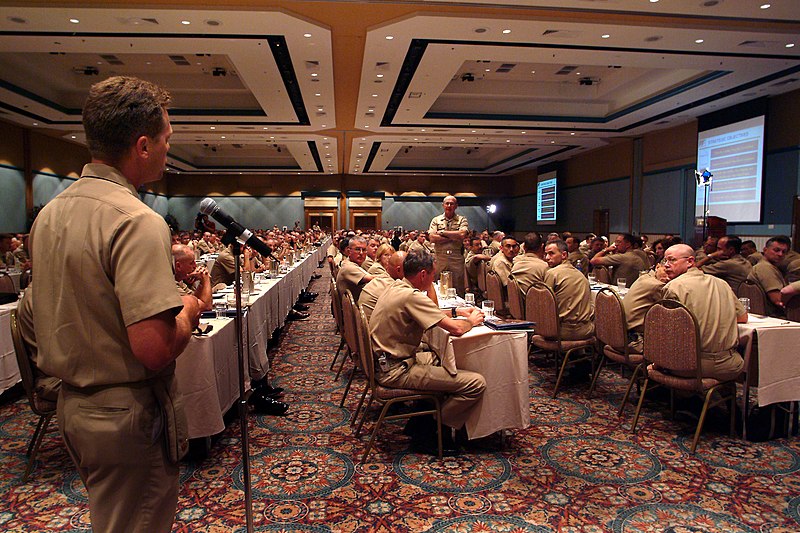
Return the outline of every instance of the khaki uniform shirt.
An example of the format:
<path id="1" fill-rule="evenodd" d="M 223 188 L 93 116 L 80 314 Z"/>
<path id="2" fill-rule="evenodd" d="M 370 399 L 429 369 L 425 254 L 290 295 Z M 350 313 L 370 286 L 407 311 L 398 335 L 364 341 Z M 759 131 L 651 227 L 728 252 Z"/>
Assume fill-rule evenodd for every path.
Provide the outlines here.
<path id="1" fill-rule="evenodd" d="M 546 271 L 543 281 L 554 290 L 558 305 L 558 311 L 561 322 L 561 335 L 563 339 L 573 340 L 591 335 L 594 330 L 594 309 L 589 282 L 583 274 L 568 263 L 562 263 Z"/>
<path id="2" fill-rule="evenodd" d="M 753 268 L 747 279 L 755 282 L 761 287 L 765 294 L 775 290 L 779 291 L 787 284 L 779 269 L 772 264 L 766 259 L 762 258 Z M 768 296 L 765 296 L 767 315 L 781 317 L 786 315 L 784 309 L 774 305 Z"/>
<path id="3" fill-rule="evenodd" d="M 390 277 L 388 273 L 380 262 L 373 262 L 373 264 L 367 269 L 367 273 L 373 276 L 386 276 Z M 362 263 L 362 269 L 364 266 Z"/>
<path id="4" fill-rule="evenodd" d="M 512 270 L 513 263 L 501 253 L 494 255 L 489 263 L 489 270 L 496 272 L 501 283 L 505 287 L 508 283 L 508 277 Z"/>
<path id="5" fill-rule="evenodd" d="M 568 254 L 567 259 L 571 264 L 577 268 L 582 272 L 586 272 L 588 267 L 587 266 L 589 261 L 587 256 L 579 250 L 577 250 Z M 580 263 L 580 267 L 578 266 Z"/>
<path id="6" fill-rule="evenodd" d="M 408 244 L 407 248 L 407 252 L 417 251 L 416 252 L 424 251 L 429 253 L 433 253 L 434 249 L 432 244 L 426 241 L 422 244 L 415 240 Z"/>
<path id="7" fill-rule="evenodd" d="M 653 272 L 651 272 L 646 275 L 640 276 L 632 285 L 622 301 L 629 330 L 643 333 L 644 329 L 644 318 L 647 312 L 653 304 L 663 299 L 663 288 L 665 283 L 658 279 Z"/>
<path id="8" fill-rule="evenodd" d="M 205 254 L 214 253 L 215 249 L 213 245 L 210 244 L 203 239 L 197 240 L 197 248 L 200 252 L 201 255 Z"/>
<path id="9" fill-rule="evenodd" d="M 341 265 L 336 280 L 337 286 L 340 294 L 344 294 L 346 290 L 350 290 L 353 296 L 354 301 L 358 302 L 363 286 L 367 283 L 362 279 L 368 274 L 362 267 L 353 262 L 349 259 L 345 259 Z"/>
<path id="10" fill-rule="evenodd" d="M 227 285 L 233 283 L 235 276 L 235 259 L 231 251 L 228 247 L 224 247 L 219 253 L 217 257 L 210 273 L 211 281 L 211 286 L 213 287 L 221 283 Z"/>
<path id="11" fill-rule="evenodd" d="M 456 213 L 449 221 L 443 214 L 433 218 L 429 226 L 429 233 L 435 231 L 439 232 L 446 231 L 469 231 L 467 218 Z M 449 240 L 434 245 L 435 252 L 437 256 L 453 255 L 462 256 L 463 244 L 463 239 L 459 239 L 455 241 Z"/>
<path id="12" fill-rule="evenodd" d="M 720 279 L 703 273 L 700 269 L 693 267 L 664 286 L 665 298 L 674 299 L 684 304 L 695 316 L 699 325 L 701 344 L 701 352 L 711 354 L 735 351 L 739 342 L 737 317 L 745 313 L 744 308 L 726 283 Z"/>
<path id="13" fill-rule="evenodd" d="M 375 277 L 375 278 L 364 286 L 357 302 L 362 309 L 368 321 L 371 319 L 372 313 L 379 298 L 385 291 L 395 280 L 387 274 Z"/>
<path id="14" fill-rule="evenodd" d="M 389 286 L 377 302 L 370 321 L 370 332 L 375 350 L 385 352 L 396 359 L 405 359 L 413 357 L 422 339 L 423 333 L 443 320 L 444 315 L 437 305 L 425 293 L 415 289 L 407 279 L 400 279 Z"/>
<path id="15" fill-rule="evenodd" d="M 747 260 L 754 266 L 759 262 L 760 262 L 763 257 L 763 255 L 759 252 L 755 252 L 746 257 Z"/>
<path id="16" fill-rule="evenodd" d="M 368 256 L 367 256 L 361 266 L 364 270 L 368 272 L 369 270 L 375 262 L 376 261 Z"/>
<path id="17" fill-rule="evenodd" d="M 618 278 L 624 278 L 629 286 L 638 278 L 640 271 L 651 269 L 645 258 L 644 260 L 631 249 L 624 253 L 615 253 L 601 257 L 601 264 L 605 266 L 613 266 L 612 284 L 616 284 Z"/>
<path id="18" fill-rule="evenodd" d="M 500 252 L 501 248 L 501 243 L 500 241 L 492 240 L 489 244 L 487 251 L 487 255 L 493 256 Z"/>
<path id="19" fill-rule="evenodd" d="M 143 381 L 172 370 L 174 364 L 159 373 L 149 370 L 133 355 L 126 327 L 166 311 L 177 313 L 182 309 L 182 301 L 176 290 L 172 262 L 170 234 L 164 219 L 141 202 L 133 186 L 115 168 L 100 164 L 87 164 L 83 170 L 82 177 L 46 205 L 38 215 L 32 231 L 31 243 L 34 256 L 49 258 L 36 265 L 36 282 L 32 285 L 36 337 L 39 348 L 39 365 L 45 373 L 55 376 L 76 387 L 99 386 Z"/>
<path id="20" fill-rule="evenodd" d="M 333 257 L 335 257 L 339 252 L 338 248 L 333 244 L 330 244 L 328 247 L 326 252 L 326 256 Z"/>
<path id="21" fill-rule="evenodd" d="M 511 272 L 516 280 L 519 287 L 526 295 L 528 290 L 532 286 L 534 281 L 543 281 L 545 274 L 549 268 L 546 262 L 533 253 L 525 253 L 514 258 L 513 265 Z"/>
<path id="22" fill-rule="evenodd" d="M 746 280 L 753 268 L 749 261 L 738 253 L 730 258 L 721 260 L 711 264 L 701 267 L 704 273 L 712 275 L 726 281 L 736 294 L 741 283 Z"/>
<path id="23" fill-rule="evenodd" d="M 483 252 L 480 254 L 476 254 L 470 250 L 467 253 L 465 257 L 465 266 L 467 275 L 469 279 L 469 284 L 471 289 L 475 289 L 478 288 L 478 267 L 480 260 L 471 260 L 477 255 L 484 255 Z"/>

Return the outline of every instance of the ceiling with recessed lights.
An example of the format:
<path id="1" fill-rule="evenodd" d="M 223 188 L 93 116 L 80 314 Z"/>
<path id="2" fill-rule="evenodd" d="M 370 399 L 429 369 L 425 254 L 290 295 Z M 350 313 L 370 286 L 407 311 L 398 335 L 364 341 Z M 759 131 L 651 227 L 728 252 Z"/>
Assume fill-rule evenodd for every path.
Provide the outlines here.
<path id="1" fill-rule="evenodd" d="M 271 174 L 360 174 L 506 176 L 613 142 L 686 122 L 697 116 L 758 97 L 775 95 L 800 88 L 800 21 L 795 0 L 758 1 L 742 0 L 507 0 L 502 3 L 470 0 L 376 3 L 340 2 L 280 2 L 278 7 L 254 0 L 249 8 L 216 6 L 214 10 L 104 7 L 34 6 L 0 7 L 0 118 L 83 143 L 80 108 L 90 85 L 110 75 L 134 75 L 162 84 L 172 93 L 170 170 L 183 173 L 240 172 Z"/>

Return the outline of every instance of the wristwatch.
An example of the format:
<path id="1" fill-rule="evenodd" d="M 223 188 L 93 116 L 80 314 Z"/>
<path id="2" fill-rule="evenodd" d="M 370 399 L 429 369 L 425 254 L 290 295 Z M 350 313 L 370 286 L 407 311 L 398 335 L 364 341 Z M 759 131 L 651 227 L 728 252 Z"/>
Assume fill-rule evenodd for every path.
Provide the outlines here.
<path id="1" fill-rule="evenodd" d="M 452 318 L 457 318 L 457 311 L 455 307 L 451 309 L 451 314 Z"/>

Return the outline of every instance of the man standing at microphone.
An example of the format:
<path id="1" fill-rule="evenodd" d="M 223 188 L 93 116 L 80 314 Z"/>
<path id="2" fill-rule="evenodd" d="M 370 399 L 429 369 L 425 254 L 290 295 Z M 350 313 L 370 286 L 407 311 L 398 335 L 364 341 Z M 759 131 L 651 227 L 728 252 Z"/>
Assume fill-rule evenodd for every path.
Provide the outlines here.
<path id="1" fill-rule="evenodd" d="M 179 296 L 175 289 L 168 227 L 162 218 L 139 200 L 136 188 L 162 178 L 172 130 L 166 108 L 171 98 L 164 89 L 136 78 L 113 77 L 92 86 L 83 111 L 83 122 L 92 162 L 84 167 L 81 178 L 42 208 L 31 232 L 32 255 L 49 258 L 37 264 L 37 283 L 33 285 L 34 320 L 41 370 L 63 379 L 58 405 L 59 429 L 89 495 L 92 526 L 95 532 L 169 532 L 174 521 L 179 485 L 177 462 L 186 449 L 185 421 L 174 378 L 175 359 L 184 350 L 199 319 L 200 309 L 195 295 Z"/>

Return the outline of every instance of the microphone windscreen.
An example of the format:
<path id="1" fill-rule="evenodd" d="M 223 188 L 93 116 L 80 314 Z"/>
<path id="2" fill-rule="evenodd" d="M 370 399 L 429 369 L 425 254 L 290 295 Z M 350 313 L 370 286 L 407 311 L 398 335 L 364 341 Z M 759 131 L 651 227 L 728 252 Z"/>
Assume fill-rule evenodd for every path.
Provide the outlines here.
<path id="1" fill-rule="evenodd" d="M 200 203 L 200 212 L 207 215 L 211 215 L 217 207 L 216 202 L 212 199 L 207 197 Z"/>

